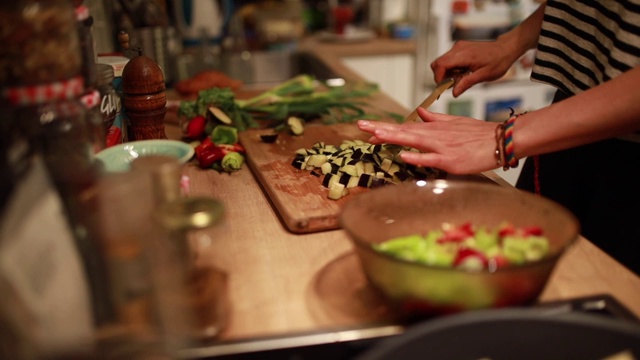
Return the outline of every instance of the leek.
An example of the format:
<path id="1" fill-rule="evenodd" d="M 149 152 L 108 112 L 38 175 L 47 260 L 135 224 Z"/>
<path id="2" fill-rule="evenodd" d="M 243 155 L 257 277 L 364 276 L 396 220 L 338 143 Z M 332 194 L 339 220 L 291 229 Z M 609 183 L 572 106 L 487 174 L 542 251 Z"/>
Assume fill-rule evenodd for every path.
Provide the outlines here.
<path id="1" fill-rule="evenodd" d="M 186 101 L 181 104 L 178 115 L 189 119 L 197 115 L 205 116 L 208 108 L 214 106 L 224 112 L 232 121 L 231 125 L 239 131 L 259 126 L 257 120 L 267 121 L 267 126 L 280 130 L 286 127 L 287 119 L 291 116 L 296 116 L 306 120 L 320 118 L 326 123 L 349 122 L 363 118 L 375 120 L 381 116 L 368 113 L 365 109 L 368 105 L 363 99 L 378 91 L 377 84 L 360 82 L 350 83 L 337 87 L 328 87 L 316 80 L 311 75 L 301 74 L 250 99 L 235 99 L 234 93 L 229 89 L 213 88 L 201 91 L 196 101 Z"/>

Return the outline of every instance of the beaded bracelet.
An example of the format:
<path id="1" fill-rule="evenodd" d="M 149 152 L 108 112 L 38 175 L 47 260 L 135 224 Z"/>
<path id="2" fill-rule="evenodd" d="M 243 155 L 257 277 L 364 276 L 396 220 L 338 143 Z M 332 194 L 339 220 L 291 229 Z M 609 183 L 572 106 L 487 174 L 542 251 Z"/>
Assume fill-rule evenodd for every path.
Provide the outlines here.
<path id="1" fill-rule="evenodd" d="M 495 156 L 497 165 L 502 167 L 505 171 L 511 168 L 514 168 L 518 166 L 519 162 L 515 155 L 513 139 L 513 126 L 516 119 L 520 114 L 515 114 L 513 108 L 509 119 L 497 126 L 495 131 L 496 145 Z"/>
<path id="2" fill-rule="evenodd" d="M 504 122 L 504 138 L 503 142 L 505 158 L 506 158 L 506 163 L 510 168 L 514 168 L 518 166 L 519 161 L 515 156 L 514 144 L 513 139 L 513 128 L 516 118 L 520 115 L 516 114 L 512 114 L 510 118 Z"/>

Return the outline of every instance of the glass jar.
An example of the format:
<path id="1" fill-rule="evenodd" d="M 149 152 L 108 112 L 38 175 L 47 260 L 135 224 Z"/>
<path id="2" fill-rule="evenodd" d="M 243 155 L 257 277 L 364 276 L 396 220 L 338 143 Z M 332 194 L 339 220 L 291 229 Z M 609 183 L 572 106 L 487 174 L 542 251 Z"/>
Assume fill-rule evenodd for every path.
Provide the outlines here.
<path id="1" fill-rule="evenodd" d="M 94 48 L 94 44 L 92 32 L 93 19 L 89 12 L 89 8 L 83 4 L 83 1 L 74 1 L 75 9 L 76 23 L 82 59 L 82 74 L 85 79 L 85 83 L 86 87 L 93 87 L 97 77 L 95 65 L 97 59 Z"/>
<path id="2" fill-rule="evenodd" d="M 83 267 L 83 258 L 76 245 L 73 229 L 66 215 L 63 200 L 55 187 L 44 163 L 42 153 L 35 146 L 20 117 L 16 116 L 17 108 L 5 99 L 0 99 L 0 111 L 3 115 L 0 128 L 0 221 L 0 304 L 0 358 L 9 359 L 61 358 L 86 350 L 92 343 L 93 316 L 89 280 Z"/>
<path id="3" fill-rule="evenodd" d="M 65 79 L 73 78 L 81 73 L 82 60 L 79 48 L 78 36 L 74 11 L 69 1 L 65 0 L 50 0 L 44 1 L 30 0 L 4 1 L 0 3 L 0 23 L 2 27 L 0 34 L 0 41 L 3 45 L 0 49 L 0 83 L 4 86 L 19 86 L 51 83 Z"/>
<path id="4" fill-rule="evenodd" d="M 101 98 L 100 92 L 89 87 L 81 97 L 80 100 L 84 106 L 87 112 L 87 123 L 89 132 L 90 140 L 93 146 L 93 152 L 97 153 L 106 147 L 106 134 L 102 114 L 100 110 Z"/>

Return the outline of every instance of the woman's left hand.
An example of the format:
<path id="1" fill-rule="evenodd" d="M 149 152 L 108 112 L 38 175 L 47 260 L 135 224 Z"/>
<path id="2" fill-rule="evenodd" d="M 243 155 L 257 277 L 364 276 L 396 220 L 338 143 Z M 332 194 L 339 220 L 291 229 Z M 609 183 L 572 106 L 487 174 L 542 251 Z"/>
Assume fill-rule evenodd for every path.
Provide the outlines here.
<path id="1" fill-rule="evenodd" d="M 416 165 L 437 168 L 453 174 L 473 174 L 497 168 L 495 153 L 496 146 L 495 131 L 498 124 L 464 117 L 429 112 L 421 108 L 417 111 L 423 122 L 396 124 L 363 120 L 358 121 L 358 126 L 361 130 L 371 134 L 370 143 L 388 143 L 412 147 L 422 152 L 402 152 L 401 157 L 405 162 Z"/>

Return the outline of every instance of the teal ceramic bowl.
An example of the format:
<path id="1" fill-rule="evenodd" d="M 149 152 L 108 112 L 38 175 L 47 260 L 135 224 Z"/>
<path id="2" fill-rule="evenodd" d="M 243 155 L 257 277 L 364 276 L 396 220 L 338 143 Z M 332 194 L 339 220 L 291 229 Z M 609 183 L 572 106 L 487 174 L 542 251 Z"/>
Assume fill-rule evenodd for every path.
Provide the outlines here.
<path id="1" fill-rule="evenodd" d="M 131 162 L 140 157 L 152 155 L 162 155 L 176 158 L 180 163 L 184 163 L 190 160 L 194 154 L 194 150 L 192 146 L 182 141 L 153 139 L 154 140 L 144 140 L 129 142 L 112 146 L 103 150 L 96 154 L 97 159 L 102 162 L 105 172 L 125 172 L 129 170 Z"/>

